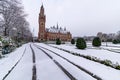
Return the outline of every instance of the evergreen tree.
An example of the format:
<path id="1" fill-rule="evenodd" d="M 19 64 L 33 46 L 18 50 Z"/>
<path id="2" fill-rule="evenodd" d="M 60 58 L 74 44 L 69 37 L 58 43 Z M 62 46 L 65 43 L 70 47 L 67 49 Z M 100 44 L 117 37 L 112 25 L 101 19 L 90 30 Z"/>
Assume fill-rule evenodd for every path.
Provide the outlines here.
<path id="1" fill-rule="evenodd" d="M 85 49 L 86 47 L 86 43 L 84 39 L 82 38 L 78 38 L 76 43 L 76 47 L 79 49 Z"/>
<path id="2" fill-rule="evenodd" d="M 101 41 L 99 37 L 95 37 L 92 42 L 92 45 L 96 47 L 100 47 L 101 45 Z"/>
<path id="3" fill-rule="evenodd" d="M 61 43 L 61 41 L 58 37 L 56 40 L 56 45 L 60 45 Z"/>
<path id="4" fill-rule="evenodd" d="M 120 40 L 116 39 L 115 38 L 112 42 L 113 44 L 117 44 L 120 43 Z"/>
<path id="5" fill-rule="evenodd" d="M 75 40 L 73 38 L 71 41 L 71 44 L 75 44 Z"/>

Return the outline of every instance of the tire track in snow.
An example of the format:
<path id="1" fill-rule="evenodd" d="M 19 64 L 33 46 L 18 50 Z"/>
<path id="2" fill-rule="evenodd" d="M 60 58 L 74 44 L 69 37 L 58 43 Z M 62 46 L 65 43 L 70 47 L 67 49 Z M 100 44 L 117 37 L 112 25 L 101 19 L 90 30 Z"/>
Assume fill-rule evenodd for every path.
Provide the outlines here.
<path id="1" fill-rule="evenodd" d="M 25 49 L 21 57 L 16 63 L 8 72 L 3 78 L 2 80 L 5 80 L 7 77 L 13 70 L 18 64 L 20 62 L 24 55 L 26 50 L 26 46 Z"/>
<path id="2" fill-rule="evenodd" d="M 52 60 L 53 60 L 54 63 L 67 75 L 70 79 L 71 80 L 77 80 L 74 76 L 67 71 L 62 65 L 61 66 L 59 62 L 58 62 L 50 55 L 44 50 L 36 46 L 35 47 L 39 49 L 43 52 Z"/>
<path id="3" fill-rule="evenodd" d="M 40 46 L 35 44 L 34 44 L 37 48 L 41 49 L 42 48 L 51 52 L 65 60 L 78 68 L 88 74 L 94 78 L 98 80 L 102 80 L 103 79 L 89 71 L 78 65 L 74 63 L 62 56 L 51 50 Z"/>
<path id="4" fill-rule="evenodd" d="M 36 70 L 36 63 L 35 65 L 36 62 L 35 53 L 30 43 L 30 47 L 32 51 L 33 55 L 32 54 L 33 63 L 33 67 L 32 72 L 33 70 L 32 76 L 32 80 L 36 80 L 37 79 Z"/>

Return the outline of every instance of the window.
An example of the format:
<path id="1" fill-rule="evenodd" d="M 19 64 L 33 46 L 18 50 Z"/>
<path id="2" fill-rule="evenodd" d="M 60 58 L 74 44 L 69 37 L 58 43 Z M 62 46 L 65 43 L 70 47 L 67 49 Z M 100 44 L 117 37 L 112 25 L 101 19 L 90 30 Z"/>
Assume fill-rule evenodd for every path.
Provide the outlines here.
<path id="1" fill-rule="evenodd" d="M 43 26 L 44 24 L 42 21 L 41 25 Z"/>

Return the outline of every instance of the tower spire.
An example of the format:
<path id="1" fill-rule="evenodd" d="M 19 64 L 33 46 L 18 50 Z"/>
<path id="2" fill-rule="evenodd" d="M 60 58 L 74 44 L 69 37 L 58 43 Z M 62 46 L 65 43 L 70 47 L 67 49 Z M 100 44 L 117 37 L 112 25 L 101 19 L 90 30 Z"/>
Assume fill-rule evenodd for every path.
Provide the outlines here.
<path id="1" fill-rule="evenodd" d="M 41 0 L 42 6 L 43 4 L 43 0 Z"/>
<path id="2" fill-rule="evenodd" d="M 40 15 L 44 16 L 44 8 L 42 3 L 40 10 Z"/>
<path id="3" fill-rule="evenodd" d="M 41 9 L 44 9 L 43 4 L 43 0 L 41 0 Z"/>
<path id="4" fill-rule="evenodd" d="M 59 28 L 58 23 L 57 21 L 57 30 Z"/>
<path id="5" fill-rule="evenodd" d="M 43 6 L 43 1 L 41 0 L 42 6 L 41 4 L 41 8 L 45 8 Z"/>
<path id="6" fill-rule="evenodd" d="M 43 1 L 41 6 L 42 8 L 43 6 Z"/>

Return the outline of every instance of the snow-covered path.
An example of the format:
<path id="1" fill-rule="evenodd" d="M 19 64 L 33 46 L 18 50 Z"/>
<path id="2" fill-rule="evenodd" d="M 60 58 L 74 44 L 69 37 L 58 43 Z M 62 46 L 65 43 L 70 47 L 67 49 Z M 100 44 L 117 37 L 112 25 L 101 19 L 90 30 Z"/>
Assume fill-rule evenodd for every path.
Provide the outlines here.
<path id="1" fill-rule="evenodd" d="M 34 49 L 36 58 L 36 62 L 37 74 L 37 80 L 70 80 L 58 66 L 48 57 L 45 53 L 33 46 L 31 47 Z"/>
<path id="2" fill-rule="evenodd" d="M 56 55 L 50 51 L 43 49 L 48 53 L 50 53 L 48 54 L 52 56 L 54 60 L 58 61 L 68 72 L 69 70 L 69 73 L 73 75 L 77 80 L 98 80 L 94 78 L 88 74 L 83 71 L 79 69 L 75 66 L 62 58 Z M 61 79 L 59 80 L 63 80 L 65 79 Z M 57 80 L 58 80 L 58 79 L 57 78 Z"/>
<path id="3" fill-rule="evenodd" d="M 103 80 L 119 80 L 120 78 L 119 74 L 120 76 L 120 71 L 109 67 L 104 65 L 100 64 L 99 63 L 84 59 L 84 58 L 79 57 L 69 54 L 65 52 L 51 47 L 44 44 L 36 44 L 46 48 L 58 53 L 59 54 L 62 56 L 63 56 L 68 59 L 77 64 L 78 65 L 82 66 L 83 67 L 91 72 L 92 72 L 96 75 L 100 76 Z"/>
<path id="4" fill-rule="evenodd" d="M 77 80 L 98 80 L 94 78 L 88 74 L 82 71 L 72 64 L 71 63 L 56 55 L 57 55 L 47 50 L 43 50 L 46 51 L 50 56 L 52 56 L 53 60 L 55 60 L 60 63 L 59 64 L 67 70 L 69 73 L 72 74 L 76 79 L 72 79 L 72 80 L 76 80 L 77 79 Z M 60 79 L 60 80 L 64 80 L 64 79 Z M 40 48 L 40 47 L 39 47 Z M 58 80 L 58 79 L 57 80 Z M 65 80 L 66 80 L 66 79 Z"/>

